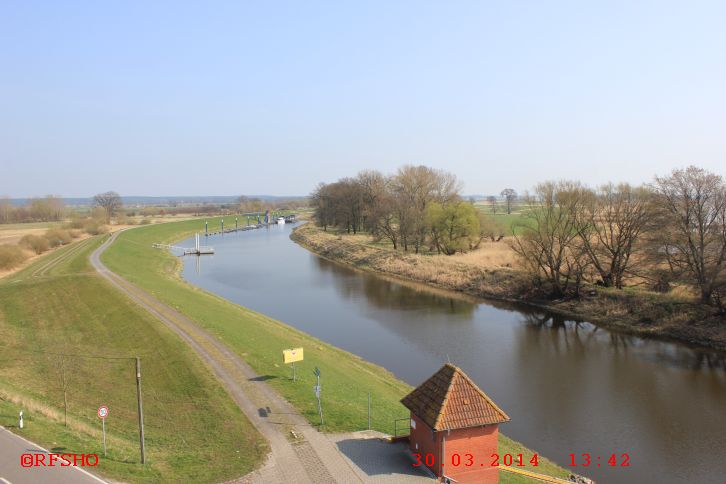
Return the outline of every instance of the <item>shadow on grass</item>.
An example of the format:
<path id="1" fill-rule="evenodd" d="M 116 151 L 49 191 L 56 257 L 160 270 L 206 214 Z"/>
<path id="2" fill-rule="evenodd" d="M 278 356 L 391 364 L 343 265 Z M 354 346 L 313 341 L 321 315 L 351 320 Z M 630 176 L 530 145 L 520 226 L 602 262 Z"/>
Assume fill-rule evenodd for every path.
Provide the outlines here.
<path id="1" fill-rule="evenodd" d="M 261 375 L 263 376 L 259 376 L 252 378 L 251 378 L 247 381 L 265 381 L 277 378 L 279 377 L 272 375 Z"/>

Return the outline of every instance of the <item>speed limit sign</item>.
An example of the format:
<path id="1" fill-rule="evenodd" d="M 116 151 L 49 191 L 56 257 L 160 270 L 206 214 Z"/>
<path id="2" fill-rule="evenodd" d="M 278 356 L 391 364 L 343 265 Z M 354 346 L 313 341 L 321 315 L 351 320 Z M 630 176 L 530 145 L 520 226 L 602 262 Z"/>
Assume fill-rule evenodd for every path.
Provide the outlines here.
<path id="1" fill-rule="evenodd" d="M 107 405 L 106 407 L 105 405 L 98 408 L 98 417 L 102 419 L 105 419 L 107 416 L 109 411 Z"/>

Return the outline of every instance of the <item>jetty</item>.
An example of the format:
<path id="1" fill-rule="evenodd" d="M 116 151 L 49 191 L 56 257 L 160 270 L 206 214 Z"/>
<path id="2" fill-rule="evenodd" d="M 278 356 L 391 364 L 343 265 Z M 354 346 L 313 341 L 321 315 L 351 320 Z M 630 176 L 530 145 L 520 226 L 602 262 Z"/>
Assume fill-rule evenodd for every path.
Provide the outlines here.
<path id="1" fill-rule="evenodd" d="M 274 213 L 271 217 L 270 212 L 264 214 L 264 219 L 260 218 L 262 214 L 251 214 L 258 217 L 257 218 L 258 222 L 241 227 L 238 226 L 237 219 L 235 219 L 235 227 L 225 228 L 224 220 L 222 220 L 220 229 L 213 232 L 209 232 L 207 223 L 205 221 L 205 231 L 204 236 L 219 235 L 256 229 L 268 226 L 296 222 L 296 214 L 291 214 L 284 216 L 275 217 Z M 242 214 L 245 215 L 251 215 L 249 214 Z"/>
<path id="2" fill-rule="evenodd" d="M 152 244 L 152 247 L 161 249 L 176 250 L 181 250 L 184 255 L 207 255 L 214 254 L 214 248 L 207 246 L 200 246 L 200 234 L 196 232 L 195 237 L 195 245 L 193 248 L 189 248 L 165 244 L 156 243 Z"/>
<path id="3" fill-rule="evenodd" d="M 214 232 L 209 232 L 208 228 L 208 224 L 205 220 L 205 229 L 204 236 L 207 237 L 211 235 L 222 235 L 228 233 L 238 232 L 256 229 L 272 225 L 291 223 L 296 222 L 296 214 L 291 214 L 284 216 L 281 215 L 277 217 L 271 216 L 267 211 L 264 215 L 264 221 L 259 221 L 263 213 L 245 214 L 248 218 L 253 215 L 257 217 L 258 223 L 248 225 L 241 227 L 238 226 L 238 219 L 235 217 L 235 226 L 232 228 L 225 229 L 224 224 L 224 219 L 221 220 L 221 229 Z M 153 248 L 181 251 L 183 255 L 211 255 L 215 252 L 213 247 L 200 245 L 200 233 L 195 233 L 195 245 L 191 248 L 159 243 L 152 244 Z"/>

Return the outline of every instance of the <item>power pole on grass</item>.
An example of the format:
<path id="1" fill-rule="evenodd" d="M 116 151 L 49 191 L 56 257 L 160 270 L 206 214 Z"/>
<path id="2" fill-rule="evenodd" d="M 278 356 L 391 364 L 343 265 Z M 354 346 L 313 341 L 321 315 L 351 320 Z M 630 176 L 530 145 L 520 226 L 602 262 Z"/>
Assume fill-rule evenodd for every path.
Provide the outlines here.
<path id="1" fill-rule="evenodd" d="M 141 367 L 140 358 L 136 356 L 136 380 L 137 394 L 138 416 L 140 447 L 141 463 L 145 464 L 145 443 L 144 434 L 143 411 L 141 391 Z"/>

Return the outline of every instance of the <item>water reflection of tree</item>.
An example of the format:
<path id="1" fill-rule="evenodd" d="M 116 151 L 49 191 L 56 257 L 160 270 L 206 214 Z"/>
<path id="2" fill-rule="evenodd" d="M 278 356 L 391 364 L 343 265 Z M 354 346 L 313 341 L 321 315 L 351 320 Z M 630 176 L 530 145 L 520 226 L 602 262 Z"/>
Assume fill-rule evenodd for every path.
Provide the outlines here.
<path id="1" fill-rule="evenodd" d="M 358 272 L 323 259 L 319 259 L 318 267 L 323 271 L 331 273 L 342 283 L 335 284 L 336 289 L 343 297 L 354 298 L 360 294 L 364 295 L 371 306 L 381 309 L 409 311 L 425 311 L 430 314 L 441 314 L 463 316 L 467 319 L 472 318 L 476 305 L 462 298 L 450 297 L 424 288 L 418 289 L 378 276 Z"/>
<path id="2" fill-rule="evenodd" d="M 674 367 L 694 370 L 707 369 L 726 369 L 726 353 L 696 349 L 681 344 L 651 339 L 616 331 L 605 330 L 587 322 L 572 320 L 553 313 L 532 310 L 522 313 L 522 320 L 529 329 L 546 333 L 549 338 L 537 338 L 533 341 L 528 341 L 528 346 L 534 343 L 541 347 L 545 345 L 557 353 L 576 350 L 586 352 L 600 348 L 605 341 L 611 350 L 619 355 L 635 354 L 644 359 L 654 361 Z M 642 351 L 632 352 L 630 348 L 643 348 Z M 607 338 L 598 338 L 605 334 Z"/>

